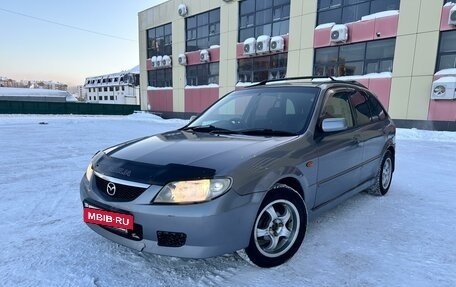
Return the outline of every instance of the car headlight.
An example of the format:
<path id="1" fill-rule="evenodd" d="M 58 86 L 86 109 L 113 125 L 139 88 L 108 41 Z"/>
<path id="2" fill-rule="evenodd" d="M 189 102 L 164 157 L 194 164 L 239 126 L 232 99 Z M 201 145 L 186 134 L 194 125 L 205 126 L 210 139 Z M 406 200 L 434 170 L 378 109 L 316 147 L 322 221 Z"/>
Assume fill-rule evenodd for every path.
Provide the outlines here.
<path id="1" fill-rule="evenodd" d="M 88 181 L 90 181 L 92 177 L 93 173 L 93 165 L 98 159 L 104 155 L 104 153 L 99 151 L 100 152 L 95 153 L 95 154 L 92 158 L 86 170 L 85 176 Z"/>
<path id="2" fill-rule="evenodd" d="M 212 179 L 194 180 L 186 181 L 172 182 L 163 187 L 153 201 L 153 203 L 188 204 L 208 201 L 221 195 L 227 191 L 231 186 L 231 179 L 227 178 L 219 178 L 217 179 Z"/>
<path id="3" fill-rule="evenodd" d="M 85 175 L 87 180 L 90 181 L 93 174 L 92 161 L 91 161 L 88 166 L 86 170 L 86 171 Z"/>

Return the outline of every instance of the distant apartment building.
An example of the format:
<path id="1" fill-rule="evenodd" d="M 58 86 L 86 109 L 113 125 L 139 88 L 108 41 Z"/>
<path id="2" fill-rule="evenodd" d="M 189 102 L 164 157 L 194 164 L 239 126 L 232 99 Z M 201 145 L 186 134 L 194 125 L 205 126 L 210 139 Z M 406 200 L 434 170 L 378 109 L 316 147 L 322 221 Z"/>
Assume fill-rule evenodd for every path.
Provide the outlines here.
<path id="1" fill-rule="evenodd" d="M 16 80 L 5 77 L 0 77 L 0 87 L 8 87 L 21 88 L 42 89 L 57 90 L 66 91 L 68 87 L 67 85 L 59 82 L 52 81 L 30 80 L 24 80 L 16 81 Z"/>
<path id="2" fill-rule="evenodd" d="M 86 102 L 91 103 L 118 104 L 124 104 L 139 105 L 140 101 L 139 76 L 139 67 L 132 68 L 133 69 L 116 73 L 90 77 L 86 78 L 84 86 L 86 93 Z"/>
<path id="3" fill-rule="evenodd" d="M 14 87 L 14 85 L 15 81 L 6 77 L 0 77 L 0 87 Z"/>
<path id="4" fill-rule="evenodd" d="M 268 79 L 311 75 L 342 77 L 359 81 L 375 93 L 394 119 L 407 124 L 439 124 L 456 126 L 456 9 L 456 0 L 256 0 L 229 1 L 196 0 L 176 1 L 170 0 L 139 13 L 139 38 L 142 108 L 159 113 L 199 113 L 230 91 Z"/>

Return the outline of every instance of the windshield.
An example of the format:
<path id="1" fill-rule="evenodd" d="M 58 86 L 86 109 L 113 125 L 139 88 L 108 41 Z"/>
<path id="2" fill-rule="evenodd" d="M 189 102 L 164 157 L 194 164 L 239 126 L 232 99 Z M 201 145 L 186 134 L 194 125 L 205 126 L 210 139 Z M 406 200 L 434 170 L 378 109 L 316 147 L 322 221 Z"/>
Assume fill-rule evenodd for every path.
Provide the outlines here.
<path id="1" fill-rule="evenodd" d="M 304 132 L 307 128 L 308 123 L 313 111 L 315 102 L 320 89 L 313 87 L 285 87 L 274 87 L 247 89 L 230 93 L 220 100 L 207 110 L 188 126 L 184 129 L 204 132 L 223 133 L 236 133 L 256 135 L 268 135 L 285 136 L 296 135 Z"/>

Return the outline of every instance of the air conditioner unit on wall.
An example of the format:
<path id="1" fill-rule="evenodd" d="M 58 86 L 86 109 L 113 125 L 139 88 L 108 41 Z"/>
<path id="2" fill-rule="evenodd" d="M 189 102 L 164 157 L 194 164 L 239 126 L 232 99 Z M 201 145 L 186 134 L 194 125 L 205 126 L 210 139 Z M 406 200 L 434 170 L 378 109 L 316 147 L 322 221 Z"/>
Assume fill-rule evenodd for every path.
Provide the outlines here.
<path id="1" fill-rule="evenodd" d="M 254 38 L 249 38 L 244 41 L 243 51 L 245 52 L 242 54 L 247 55 L 252 55 L 256 54 L 256 39 Z"/>
<path id="2" fill-rule="evenodd" d="M 172 65 L 172 61 L 170 56 L 166 55 L 164 55 L 162 59 L 162 66 L 165 67 L 170 67 Z"/>
<path id="3" fill-rule="evenodd" d="M 186 56 L 185 54 L 179 54 L 178 59 L 178 63 L 181 65 L 186 65 L 187 61 Z"/>
<path id="4" fill-rule="evenodd" d="M 433 82 L 431 94 L 431 99 L 438 100 L 452 100 L 456 98 L 456 91 L 455 93 L 456 85 L 456 77 L 450 77 L 452 76 L 448 77 L 443 77 Z"/>
<path id="5" fill-rule="evenodd" d="M 178 7 L 178 14 L 183 17 L 187 15 L 188 13 L 187 6 L 184 4 L 180 4 Z"/>
<path id="6" fill-rule="evenodd" d="M 284 51 L 284 38 L 281 36 L 275 36 L 271 38 L 270 45 L 270 51 L 273 52 L 280 52 Z"/>
<path id="7" fill-rule="evenodd" d="M 456 5 L 454 5 L 451 9 L 449 15 L 448 24 L 451 25 L 456 25 Z"/>
<path id="8" fill-rule="evenodd" d="M 162 56 L 157 56 L 156 61 L 156 66 L 154 67 L 160 67 L 162 66 L 162 62 L 163 58 Z"/>
<path id="9" fill-rule="evenodd" d="M 151 61 L 152 67 L 155 67 L 153 68 L 157 67 L 157 58 L 158 57 L 154 56 L 151 58 Z"/>
<path id="10" fill-rule="evenodd" d="M 348 28 L 346 25 L 342 24 L 337 24 L 332 27 L 330 37 L 330 41 L 334 43 L 343 42 L 347 41 L 348 39 Z"/>
<path id="11" fill-rule="evenodd" d="M 270 36 L 266 35 L 262 35 L 258 37 L 256 41 L 256 52 L 259 53 L 268 53 L 270 49 L 269 47 L 270 45 Z"/>
<path id="12" fill-rule="evenodd" d="M 200 56 L 200 61 L 203 62 L 209 62 L 210 60 L 210 58 L 209 51 L 204 49 L 202 51 L 201 49 Z"/>

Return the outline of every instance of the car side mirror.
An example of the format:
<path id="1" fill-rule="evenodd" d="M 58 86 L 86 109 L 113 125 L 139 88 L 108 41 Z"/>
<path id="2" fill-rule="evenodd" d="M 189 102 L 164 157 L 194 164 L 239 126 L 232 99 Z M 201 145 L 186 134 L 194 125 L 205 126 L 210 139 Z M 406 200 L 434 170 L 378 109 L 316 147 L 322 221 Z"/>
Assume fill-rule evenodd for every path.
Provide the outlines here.
<path id="1" fill-rule="evenodd" d="M 346 130 L 348 129 L 347 123 L 345 118 L 326 118 L 328 119 L 324 119 L 322 123 L 322 130 L 325 132 L 334 132 Z"/>

